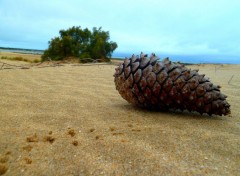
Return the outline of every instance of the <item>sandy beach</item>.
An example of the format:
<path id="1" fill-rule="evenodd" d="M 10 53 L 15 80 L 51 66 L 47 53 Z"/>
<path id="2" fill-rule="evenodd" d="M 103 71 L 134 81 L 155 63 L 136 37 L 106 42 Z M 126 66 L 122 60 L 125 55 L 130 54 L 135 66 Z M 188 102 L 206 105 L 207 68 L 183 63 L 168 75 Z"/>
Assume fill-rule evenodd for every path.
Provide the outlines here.
<path id="1" fill-rule="evenodd" d="M 17 175 L 59 175 L 124 175 L 217 175 L 240 175 L 240 115 L 239 111 L 240 97 L 240 65 L 190 65 L 189 68 L 198 69 L 207 75 L 214 84 L 221 85 L 221 91 L 229 97 L 227 99 L 231 106 L 231 115 L 225 117 L 201 115 L 197 113 L 181 112 L 159 112 L 140 109 L 129 104 L 119 95 L 115 88 L 113 76 L 115 65 L 107 65 L 73 66 L 77 64 L 63 64 L 63 66 L 55 67 L 33 67 L 29 69 L 8 69 L 4 66 L 0 71 L 0 171 L 0 175 L 8 176 Z M 3 60 L 0 61 L 15 65 L 30 64 L 24 62 Z"/>

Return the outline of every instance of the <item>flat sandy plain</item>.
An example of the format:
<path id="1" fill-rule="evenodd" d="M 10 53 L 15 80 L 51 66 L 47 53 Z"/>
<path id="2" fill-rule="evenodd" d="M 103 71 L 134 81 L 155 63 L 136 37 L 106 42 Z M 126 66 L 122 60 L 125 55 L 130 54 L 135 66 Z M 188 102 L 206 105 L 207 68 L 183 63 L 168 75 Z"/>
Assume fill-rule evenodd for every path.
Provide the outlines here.
<path id="1" fill-rule="evenodd" d="M 192 65 L 187 67 L 197 68 L 203 73 L 214 83 L 222 86 L 221 91 L 228 96 L 227 100 L 231 105 L 232 114 L 224 117 L 216 116 L 210 117 L 206 115 L 202 116 L 198 113 L 180 112 L 159 112 L 140 109 L 129 104 L 121 98 L 115 88 L 113 76 L 115 65 L 109 65 L 73 66 L 73 64 L 64 64 L 64 66 L 54 67 L 34 67 L 30 69 L 0 69 L 0 175 L 59 175 L 145 175 L 240 175 L 240 112 L 239 108 L 240 100 L 240 65 Z M 22 65 L 27 63 L 16 61 L 0 60 L 9 64 Z"/>

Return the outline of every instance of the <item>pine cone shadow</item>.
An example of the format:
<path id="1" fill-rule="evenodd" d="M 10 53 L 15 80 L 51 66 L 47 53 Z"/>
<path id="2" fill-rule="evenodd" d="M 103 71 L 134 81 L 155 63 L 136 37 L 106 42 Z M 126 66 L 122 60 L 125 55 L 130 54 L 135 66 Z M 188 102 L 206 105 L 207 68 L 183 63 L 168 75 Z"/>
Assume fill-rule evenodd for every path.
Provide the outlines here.
<path id="1" fill-rule="evenodd" d="M 156 114 L 160 116 L 166 116 L 166 118 L 177 118 L 188 119 L 205 120 L 203 119 L 210 120 L 224 120 L 228 118 L 224 116 L 213 115 L 211 116 L 205 113 L 201 115 L 200 113 L 193 111 L 195 112 L 190 112 L 186 110 L 183 111 L 179 110 L 172 110 L 174 109 L 166 110 L 152 109 L 146 108 L 142 108 L 134 105 L 128 104 L 121 104 L 119 108 L 124 109 L 122 110 L 131 112 L 134 111 L 142 113 L 149 113 L 149 118 L 151 115 L 151 119 L 153 116 L 155 119 L 156 115 Z"/>

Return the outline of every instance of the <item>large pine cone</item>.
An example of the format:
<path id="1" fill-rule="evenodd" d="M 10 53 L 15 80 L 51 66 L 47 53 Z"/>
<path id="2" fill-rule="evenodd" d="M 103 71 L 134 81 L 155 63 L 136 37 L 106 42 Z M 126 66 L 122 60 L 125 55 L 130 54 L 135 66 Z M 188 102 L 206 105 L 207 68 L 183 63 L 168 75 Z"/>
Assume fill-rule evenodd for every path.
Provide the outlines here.
<path id="1" fill-rule="evenodd" d="M 210 115 L 214 114 L 219 115 L 225 115 L 230 114 L 230 106 L 226 100 L 227 96 L 221 93 L 218 86 L 213 85 L 208 79 L 198 73 L 198 70 L 190 70 L 183 65 L 178 63 L 173 63 L 167 59 L 160 61 L 154 54 L 149 58 L 143 55 L 139 58 L 133 55 L 131 58 L 127 59 L 117 67 L 114 75 L 115 79 L 114 80 L 116 88 L 124 99 L 133 104 L 138 106 L 163 110 L 176 109 L 192 111 L 196 111 L 201 114 L 206 113 Z"/>

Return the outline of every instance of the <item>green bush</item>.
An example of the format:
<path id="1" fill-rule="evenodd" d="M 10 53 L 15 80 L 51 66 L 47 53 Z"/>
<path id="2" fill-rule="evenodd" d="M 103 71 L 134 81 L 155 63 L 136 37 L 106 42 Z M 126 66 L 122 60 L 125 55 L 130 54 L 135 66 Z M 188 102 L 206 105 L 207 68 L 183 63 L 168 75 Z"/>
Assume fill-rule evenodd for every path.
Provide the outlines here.
<path id="1" fill-rule="evenodd" d="M 109 41 L 110 39 L 109 32 L 104 31 L 100 28 L 93 28 L 92 32 L 88 28 L 82 29 L 80 27 L 76 27 L 74 26 L 66 30 L 60 30 L 59 33 L 61 35 L 50 40 L 48 49 L 43 52 L 42 59 L 43 61 L 51 59 L 52 60 L 62 60 L 68 57 L 78 57 L 80 60 L 80 62 L 85 62 L 89 58 L 96 60 L 96 59 L 100 59 L 104 61 L 110 61 L 113 51 L 118 47 L 116 42 Z"/>

